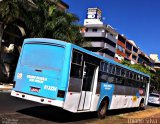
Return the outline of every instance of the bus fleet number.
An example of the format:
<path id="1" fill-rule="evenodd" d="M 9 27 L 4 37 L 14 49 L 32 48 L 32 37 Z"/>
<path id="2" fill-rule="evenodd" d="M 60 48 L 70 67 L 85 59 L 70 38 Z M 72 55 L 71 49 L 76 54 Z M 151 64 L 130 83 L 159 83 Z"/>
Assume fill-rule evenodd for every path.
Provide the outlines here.
<path id="1" fill-rule="evenodd" d="M 57 87 L 45 85 L 44 88 L 45 90 L 56 91 L 57 89 Z"/>

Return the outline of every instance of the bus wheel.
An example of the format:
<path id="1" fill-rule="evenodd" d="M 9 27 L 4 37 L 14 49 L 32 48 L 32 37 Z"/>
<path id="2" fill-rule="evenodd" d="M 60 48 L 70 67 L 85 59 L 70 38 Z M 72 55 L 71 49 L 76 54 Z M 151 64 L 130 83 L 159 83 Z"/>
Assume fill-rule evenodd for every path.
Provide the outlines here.
<path id="1" fill-rule="evenodd" d="M 138 110 L 144 110 L 144 103 L 142 99 L 139 105 Z"/>
<path id="2" fill-rule="evenodd" d="M 103 100 L 100 105 L 98 109 L 98 116 L 100 119 L 104 119 L 107 111 L 108 103 L 106 100 Z"/>

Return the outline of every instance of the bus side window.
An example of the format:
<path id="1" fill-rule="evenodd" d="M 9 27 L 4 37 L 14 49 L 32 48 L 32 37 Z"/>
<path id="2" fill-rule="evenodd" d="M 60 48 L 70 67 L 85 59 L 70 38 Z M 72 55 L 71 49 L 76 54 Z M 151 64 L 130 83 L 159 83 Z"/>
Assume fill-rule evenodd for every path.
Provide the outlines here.
<path id="1" fill-rule="evenodd" d="M 130 79 L 133 79 L 134 77 L 134 76 L 132 72 L 130 72 Z"/>
<path id="2" fill-rule="evenodd" d="M 121 76 L 123 77 L 127 76 L 126 75 L 125 69 L 121 69 Z"/>
<path id="3" fill-rule="evenodd" d="M 83 65 L 82 67 L 83 58 L 83 54 L 80 53 L 76 51 L 73 51 L 72 61 L 71 68 L 71 77 L 76 78 L 82 78 L 82 69 Z"/>
<path id="4" fill-rule="evenodd" d="M 101 82 L 107 82 L 108 76 L 108 74 L 103 72 L 99 72 L 99 77 L 98 81 Z"/>
<path id="5" fill-rule="evenodd" d="M 73 51 L 72 63 L 78 65 L 82 66 L 83 58 L 83 54 L 76 51 Z"/>
<path id="6" fill-rule="evenodd" d="M 112 71 L 112 66 L 114 65 L 110 64 L 109 63 L 108 69 L 108 73 L 111 73 Z"/>
<path id="7" fill-rule="evenodd" d="M 116 75 L 120 75 L 120 69 L 117 65 L 116 70 Z"/>
<path id="8" fill-rule="evenodd" d="M 146 89 L 146 83 L 144 83 L 140 82 L 140 88 L 145 89 Z"/>
<path id="9" fill-rule="evenodd" d="M 107 82 L 108 76 L 107 71 L 108 63 L 106 62 L 101 62 L 100 65 L 100 69 L 98 79 L 99 82 Z"/>
<path id="10" fill-rule="evenodd" d="M 137 77 L 137 81 L 140 81 L 140 75 L 138 73 Z"/>
<path id="11" fill-rule="evenodd" d="M 114 75 L 110 74 L 108 77 L 108 83 L 114 83 L 115 79 Z"/>
<path id="12" fill-rule="evenodd" d="M 129 78 L 130 73 L 127 69 L 126 74 L 126 78 Z"/>
<path id="13" fill-rule="evenodd" d="M 137 74 L 135 72 L 134 77 L 135 82 L 137 79 Z"/>
<path id="14" fill-rule="evenodd" d="M 141 74 L 140 81 L 143 82 L 143 76 Z"/>
<path id="15" fill-rule="evenodd" d="M 100 64 L 100 71 L 103 71 L 104 69 L 104 64 L 106 63 L 102 62 Z"/>
<path id="16" fill-rule="evenodd" d="M 116 70 L 116 67 L 114 66 L 112 66 L 112 69 L 111 74 L 115 74 Z"/>

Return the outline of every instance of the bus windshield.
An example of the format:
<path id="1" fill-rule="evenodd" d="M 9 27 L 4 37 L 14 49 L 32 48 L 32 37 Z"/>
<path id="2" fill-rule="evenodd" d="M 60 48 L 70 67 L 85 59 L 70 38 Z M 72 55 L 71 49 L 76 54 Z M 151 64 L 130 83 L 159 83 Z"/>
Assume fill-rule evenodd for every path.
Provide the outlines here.
<path id="1" fill-rule="evenodd" d="M 25 44 L 23 48 L 22 55 L 21 64 L 24 65 L 30 66 L 33 67 L 46 69 L 50 69 L 58 71 L 60 71 L 63 65 L 64 57 L 64 47 L 54 45 L 38 44 Z"/>

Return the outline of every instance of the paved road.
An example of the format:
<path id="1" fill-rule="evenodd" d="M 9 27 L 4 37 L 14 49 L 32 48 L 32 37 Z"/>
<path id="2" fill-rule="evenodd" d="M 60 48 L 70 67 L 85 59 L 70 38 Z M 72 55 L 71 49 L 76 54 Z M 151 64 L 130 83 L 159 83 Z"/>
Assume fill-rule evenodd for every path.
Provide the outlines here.
<path id="1" fill-rule="evenodd" d="M 26 124 L 28 124 L 28 122 L 32 124 L 37 124 L 35 123 L 41 124 L 46 123 L 44 124 L 53 123 L 66 123 L 70 124 L 71 123 L 75 123 L 80 124 L 90 122 L 97 120 L 97 116 L 96 112 L 88 113 L 83 113 L 75 114 L 68 112 L 56 107 L 45 105 L 44 105 L 37 103 L 16 98 L 11 96 L 9 92 L 0 92 L 0 119 L 1 117 L 0 124 L 1 122 L 1 121 L 5 123 L 8 122 L 16 122 Z M 137 110 L 133 109 L 128 109 L 126 110 L 110 111 L 108 112 L 109 116 L 114 116 L 114 115 L 126 113 L 131 111 L 132 112 Z M 147 106 L 147 110 L 149 108 L 155 107 L 153 106 Z"/>

